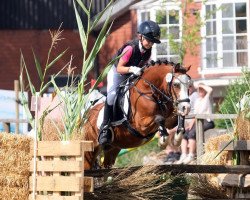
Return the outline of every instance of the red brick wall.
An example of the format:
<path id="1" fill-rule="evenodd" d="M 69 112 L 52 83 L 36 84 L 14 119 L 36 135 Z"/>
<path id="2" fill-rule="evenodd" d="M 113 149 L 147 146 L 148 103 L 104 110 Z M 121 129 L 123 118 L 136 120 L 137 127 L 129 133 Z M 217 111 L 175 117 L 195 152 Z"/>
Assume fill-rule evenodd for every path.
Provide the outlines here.
<path id="1" fill-rule="evenodd" d="M 5 31 L 0 31 L 0 81 L 0 89 L 13 89 L 14 81 L 19 78 L 20 66 L 20 49 L 23 54 L 31 77 L 33 82 L 36 86 L 40 85 L 35 66 L 32 50 L 33 49 L 40 61 L 43 67 L 46 61 L 49 48 L 51 44 L 51 38 L 48 30 L 43 31 L 33 30 L 17 30 L 13 31 L 7 30 Z M 82 49 L 80 41 L 78 32 L 70 30 L 64 30 L 62 36 L 63 40 L 58 42 L 57 46 L 52 52 L 52 58 L 55 58 L 59 53 L 68 48 L 67 53 L 49 70 L 47 74 L 50 75 L 57 72 L 70 60 L 70 56 L 73 55 L 73 59 L 72 66 L 77 67 L 76 72 L 80 73 L 82 65 Z M 93 42 L 93 38 L 91 38 L 91 42 Z M 65 69 L 64 73 L 67 73 Z"/>
<path id="2" fill-rule="evenodd" d="M 136 32 L 137 23 L 136 19 L 137 19 L 135 15 L 136 15 L 135 11 L 130 12 L 130 10 L 123 15 L 114 21 L 110 34 L 105 43 L 103 48 L 102 48 L 100 52 L 99 63 L 100 70 L 104 68 L 106 65 L 111 59 L 120 47 L 126 42 L 132 39 L 135 37 L 137 30 Z"/>
<path id="3" fill-rule="evenodd" d="M 198 71 L 201 65 L 201 46 L 198 46 L 194 49 L 192 49 L 188 50 L 185 56 L 184 61 L 184 65 L 186 66 L 190 66 L 191 64 L 191 68 L 189 72 L 189 73 L 193 79 L 201 78 L 200 77 L 200 75 Z M 201 3 L 186 3 L 186 5 L 187 5 L 185 10 L 183 10 L 183 13 L 186 12 L 188 17 L 183 23 L 184 23 L 188 24 L 191 29 L 192 27 L 192 25 L 195 24 L 195 16 L 196 18 L 194 11 L 199 11 L 201 8 Z M 199 37 L 201 33 L 197 33 L 197 37 Z M 199 15 L 199 12 L 196 14 Z M 194 53 L 191 53 L 192 52 Z"/>

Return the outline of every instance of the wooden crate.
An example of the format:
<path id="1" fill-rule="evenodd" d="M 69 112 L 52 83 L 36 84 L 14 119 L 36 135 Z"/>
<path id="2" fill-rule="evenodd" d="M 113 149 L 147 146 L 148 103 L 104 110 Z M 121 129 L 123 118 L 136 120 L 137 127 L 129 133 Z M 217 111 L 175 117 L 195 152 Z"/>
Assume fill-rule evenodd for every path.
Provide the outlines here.
<path id="1" fill-rule="evenodd" d="M 244 173 L 242 171 L 242 174 L 219 174 L 218 177 L 218 183 L 222 186 L 226 187 L 230 198 L 250 198 L 250 174 Z M 236 140 L 238 141 L 234 141 L 229 144 L 227 143 L 229 142 L 222 142 L 219 148 L 219 150 L 224 150 L 229 152 L 229 157 L 228 164 L 232 166 L 232 156 L 233 152 L 239 152 L 240 166 L 247 166 L 250 164 L 249 162 L 250 144 L 250 140 Z"/>
<path id="2" fill-rule="evenodd" d="M 30 165 L 30 170 L 33 174 L 30 177 L 29 185 L 30 193 L 29 199 L 42 200 L 82 200 L 84 192 L 89 192 L 93 191 L 93 177 L 84 177 L 84 151 L 93 151 L 93 143 L 89 141 L 39 141 L 37 144 L 36 158 L 36 162 L 32 161 Z M 32 144 L 31 150 L 33 154 L 34 149 Z M 34 166 L 36 169 L 36 174 L 34 171 Z M 35 180 L 33 179 L 35 174 Z M 35 187 L 33 183 L 33 182 L 35 182 Z M 35 194 L 33 191 L 35 188 Z"/>

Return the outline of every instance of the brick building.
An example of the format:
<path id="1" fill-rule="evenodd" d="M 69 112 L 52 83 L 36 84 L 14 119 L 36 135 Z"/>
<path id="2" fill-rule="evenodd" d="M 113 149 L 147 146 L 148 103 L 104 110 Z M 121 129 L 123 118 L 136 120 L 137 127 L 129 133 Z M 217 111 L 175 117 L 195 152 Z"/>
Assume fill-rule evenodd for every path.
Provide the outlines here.
<path id="1" fill-rule="evenodd" d="M 196 16 L 199 15 L 204 23 L 198 35 L 202 36 L 201 44 L 186 53 L 184 59 L 184 66 L 192 65 L 190 74 L 195 81 L 201 81 L 213 87 L 215 100 L 224 96 L 225 88 L 231 81 L 239 76 L 243 67 L 248 67 L 250 59 L 248 50 L 249 46 L 249 12 L 250 8 L 248 0 L 220 0 L 222 1 L 208 0 L 205 2 L 197 0 L 190 4 L 183 0 L 179 2 L 168 0 L 128 0 L 128 1 L 116 0 L 111 17 L 115 20 L 110 34 L 96 61 L 96 66 L 91 76 L 96 77 L 101 70 L 123 43 L 135 37 L 138 24 L 144 20 L 150 19 L 158 22 L 162 31 L 161 44 L 153 47 L 153 60 L 164 58 L 174 61 L 178 60 L 178 53 L 173 52 L 169 43 L 168 35 L 173 33 L 175 42 L 180 42 L 182 37 L 182 29 L 184 25 L 194 23 Z M 68 61 L 71 54 L 75 55 L 73 65 L 81 69 L 82 50 L 77 29 L 71 0 L 60 1 L 62 4 L 50 3 L 55 1 L 44 1 L 45 11 L 39 11 L 36 17 L 35 10 L 40 10 L 41 5 L 31 6 L 31 0 L 23 0 L 29 6 L 30 12 L 30 16 L 25 15 L 27 19 L 37 19 L 38 22 L 30 21 L 17 24 L 15 20 L 23 16 L 21 11 L 16 13 L 17 17 L 11 15 L 7 11 L 13 4 L 7 2 L 15 2 L 18 8 L 19 1 L 9 1 L 5 0 L 5 16 L 0 17 L 6 24 L 1 21 L 0 40 L 0 67 L 1 71 L 0 76 L 0 89 L 13 89 L 13 80 L 18 78 L 20 62 L 20 50 L 21 48 L 31 72 L 35 71 L 34 63 L 31 48 L 32 47 L 42 60 L 42 62 L 45 62 L 48 47 L 50 43 L 48 29 L 57 29 L 62 21 L 63 22 L 64 40 L 55 51 L 60 52 L 69 46 L 68 54 L 58 64 L 59 68 Z M 93 16 L 101 10 L 109 1 L 102 1 L 94 1 L 94 6 Z M 50 13 L 47 20 L 42 20 L 43 13 L 47 13 L 47 7 L 53 8 L 54 15 Z M 93 43 L 99 30 L 97 28 L 93 34 L 91 40 Z M 184 13 L 189 13 L 188 19 L 183 19 Z M 9 21 L 5 20 L 11 16 L 12 17 Z M 54 22 L 53 15 L 57 16 Z M 194 56 L 191 51 L 197 52 Z M 101 27 L 102 23 L 98 25 Z"/>

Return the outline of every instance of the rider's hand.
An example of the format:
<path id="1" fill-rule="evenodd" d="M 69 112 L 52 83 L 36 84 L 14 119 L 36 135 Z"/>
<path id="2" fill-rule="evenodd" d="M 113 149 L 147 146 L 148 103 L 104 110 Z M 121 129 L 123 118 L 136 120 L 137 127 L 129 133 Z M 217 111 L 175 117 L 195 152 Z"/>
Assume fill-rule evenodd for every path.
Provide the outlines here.
<path id="1" fill-rule="evenodd" d="M 130 66 L 129 69 L 129 73 L 132 73 L 136 75 L 136 76 L 140 76 L 142 73 L 141 68 L 139 67 L 134 66 Z"/>

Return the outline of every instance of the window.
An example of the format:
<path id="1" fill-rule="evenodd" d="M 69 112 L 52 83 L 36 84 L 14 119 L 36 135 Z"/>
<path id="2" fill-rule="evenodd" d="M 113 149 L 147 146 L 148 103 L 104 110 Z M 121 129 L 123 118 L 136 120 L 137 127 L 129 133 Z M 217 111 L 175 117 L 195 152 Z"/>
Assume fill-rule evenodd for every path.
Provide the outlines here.
<path id="1" fill-rule="evenodd" d="M 238 71 L 242 69 L 240 68 L 248 66 L 249 59 L 248 58 L 248 31 L 247 27 L 248 21 L 248 9 L 249 5 L 247 0 L 235 0 L 227 1 L 229 0 L 213 1 L 210 0 L 205 3 L 202 10 L 203 16 L 205 20 L 205 25 L 202 30 L 203 42 L 203 70 L 207 70 L 220 69 L 225 72 L 227 70 L 233 70 Z"/>
<path id="2" fill-rule="evenodd" d="M 175 62 L 179 62 L 179 56 L 177 51 L 170 47 L 170 42 L 169 37 L 171 37 L 174 42 L 178 45 L 179 42 L 180 44 L 181 34 L 181 13 L 180 6 L 176 6 L 176 2 L 174 5 L 172 2 L 168 2 L 163 5 L 164 6 L 159 7 L 159 4 L 150 6 L 149 7 L 148 9 L 138 10 L 138 21 L 139 25 L 142 21 L 148 20 L 152 20 L 159 24 L 161 31 L 161 44 L 158 44 L 154 45 L 152 55 L 152 59 L 156 60 L 159 59 L 165 58 L 171 61 Z"/>

